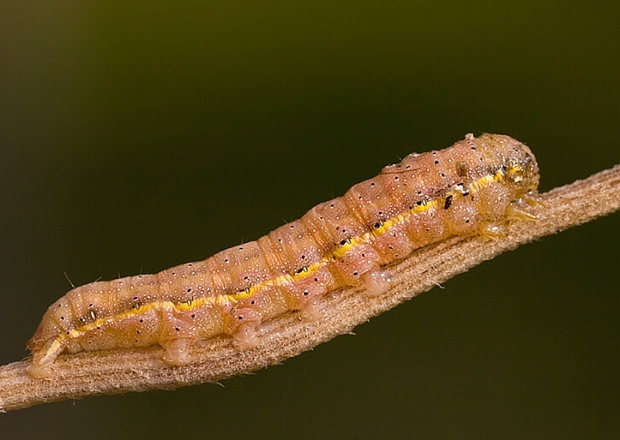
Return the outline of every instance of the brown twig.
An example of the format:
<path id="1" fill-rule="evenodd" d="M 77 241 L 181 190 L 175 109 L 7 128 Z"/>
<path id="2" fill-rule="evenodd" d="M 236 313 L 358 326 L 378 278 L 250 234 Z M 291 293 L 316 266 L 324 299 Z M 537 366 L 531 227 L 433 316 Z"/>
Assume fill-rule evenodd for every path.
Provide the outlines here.
<path id="1" fill-rule="evenodd" d="M 170 389 L 189 385 L 216 381 L 276 364 L 310 349 L 341 334 L 349 332 L 356 326 L 385 311 L 484 261 L 536 239 L 586 222 L 620 209 L 620 165 L 582 180 L 553 190 L 543 195 L 546 205 L 540 209 L 539 218 L 534 221 L 513 221 L 500 227 L 503 238 L 494 239 L 478 236 L 451 239 L 423 248 L 389 267 L 393 283 L 389 292 L 377 298 L 369 298 L 357 289 L 348 288 L 327 297 L 328 306 L 319 321 L 309 323 L 300 320 L 298 313 L 289 313 L 265 324 L 265 331 L 257 347 L 246 351 L 238 351 L 231 346 L 231 337 L 215 338 L 192 350 L 192 364 L 182 367 L 169 367 L 160 360 L 163 351 L 159 348 L 84 352 L 77 354 L 60 356 L 55 364 L 55 374 L 47 379 L 33 379 L 24 373 L 28 362 L 16 362 L 0 368 L 0 411 L 14 410 L 46 402 L 79 398 L 96 394 L 108 394 L 157 389 Z"/>

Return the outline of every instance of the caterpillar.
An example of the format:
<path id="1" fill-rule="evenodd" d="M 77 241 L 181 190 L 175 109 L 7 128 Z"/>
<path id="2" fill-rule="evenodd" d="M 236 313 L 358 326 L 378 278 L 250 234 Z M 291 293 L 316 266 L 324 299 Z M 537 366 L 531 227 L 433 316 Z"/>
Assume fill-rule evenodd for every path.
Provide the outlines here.
<path id="1" fill-rule="evenodd" d="M 528 147 L 508 136 L 484 134 L 477 138 L 470 134 L 445 150 L 410 155 L 398 164 L 385 167 L 376 177 L 354 185 L 342 196 L 315 206 L 300 219 L 284 225 L 256 240 L 220 252 L 205 260 L 181 265 L 150 275 L 131 276 L 110 281 L 97 281 L 71 290 L 49 307 L 34 335 L 27 344 L 33 356 L 26 373 L 37 379 L 52 376 L 54 360 L 63 352 L 145 347 L 158 344 L 164 348 L 163 362 L 174 367 L 192 361 L 188 350 L 191 345 L 218 335 L 230 335 L 234 346 L 241 350 L 255 346 L 260 339 L 260 324 L 288 311 L 299 311 L 302 319 L 313 320 L 320 317 L 323 299 L 326 294 L 346 286 L 361 286 L 369 296 L 384 294 L 391 284 L 385 266 L 408 255 L 417 249 L 455 235 L 492 234 L 492 225 L 515 216 L 530 216 L 527 206 L 536 200 L 539 175 L 537 161 Z"/>

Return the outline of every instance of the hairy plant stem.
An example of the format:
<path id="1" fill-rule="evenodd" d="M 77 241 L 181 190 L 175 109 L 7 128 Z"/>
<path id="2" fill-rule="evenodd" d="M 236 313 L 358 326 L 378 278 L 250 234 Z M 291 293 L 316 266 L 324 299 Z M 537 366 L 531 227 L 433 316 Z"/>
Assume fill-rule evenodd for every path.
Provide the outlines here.
<path id="1" fill-rule="evenodd" d="M 482 262 L 531 241 L 589 221 L 620 209 L 620 165 L 541 195 L 546 204 L 539 209 L 538 219 L 533 221 L 515 220 L 498 227 L 499 238 L 491 239 L 485 236 L 457 237 L 418 250 L 408 257 L 388 266 L 393 285 L 388 292 L 376 298 L 365 296 L 360 289 L 348 288 L 333 293 L 326 298 L 327 306 L 321 318 L 315 322 L 305 322 L 299 319 L 299 313 L 288 313 L 264 324 L 264 332 L 258 345 L 250 350 L 240 351 L 232 348 L 230 336 L 214 338 L 194 348 L 191 353 L 192 363 L 182 367 L 169 367 L 161 361 L 162 349 L 158 347 L 136 350 L 93 351 L 60 356 L 54 365 L 55 375 L 46 379 L 33 379 L 25 373 L 28 361 L 16 362 L 0 367 L 0 411 L 20 409 L 46 402 L 81 398 L 91 395 L 174 388 L 207 382 L 214 382 L 276 364 L 310 349 L 341 334 L 349 332 L 356 326 Z"/>

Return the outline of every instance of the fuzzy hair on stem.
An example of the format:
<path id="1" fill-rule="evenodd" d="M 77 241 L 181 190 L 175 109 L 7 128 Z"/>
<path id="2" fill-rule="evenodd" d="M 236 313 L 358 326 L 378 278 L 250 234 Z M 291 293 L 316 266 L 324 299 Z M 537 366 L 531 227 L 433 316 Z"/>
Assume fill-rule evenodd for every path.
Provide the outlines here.
<path id="1" fill-rule="evenodd" d="M 483 262 L 526 243 L 620 210 L 620 164 L 615 167 L 540 195 L 545 203 L 538 211 L 538 218 L 530 221 L 515 219 L 497 228 L 498 239 L 481 236 L 456 237 L 419 249 L 406 258 L 388 266 L 392 284 L 388 292 L 378 297 L 369 297 L 356 288 L 346 288 L 326 297 L 327 305 L 321 318 L 314 322 L 301 321 L 298 313 L 287 313 L 265 323 L 265 331 L 256 347 L 243 351 L 233 348 L 229 337 L 215 337 L 192 349 L 192 363 L 179 367 L 166 366 L 161 360 L 161 347 L 125 350 L 92 351 L 60 356 L 55 365 L 56 374 L 46 379 L 33 379 L 25 373 L 28 361 L 16 362 L 0 367 L 0 411 L 4 412 L 28 407 L 47 402 L 81 398 L 98 394 L 111 394 L 159 389 L 170 389 L 208 382 L 215 382 L 277 364 L 308 350 L 339 335 L 351 332 L 354 327 Z"/>

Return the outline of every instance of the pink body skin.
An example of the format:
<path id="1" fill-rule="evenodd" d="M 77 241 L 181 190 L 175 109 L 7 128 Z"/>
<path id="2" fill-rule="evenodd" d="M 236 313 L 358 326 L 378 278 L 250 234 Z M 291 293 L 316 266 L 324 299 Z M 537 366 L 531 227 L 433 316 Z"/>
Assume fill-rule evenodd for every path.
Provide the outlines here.
<path id="1" fill-rule="evenodd" d="M 537 164 L 530 150 L 514 139 L 499 135 L 483 135 L 478 138 L 469 136 L 445 150 L 409 155 L 399 164 L 386 167 L 374 178 L 355 185 L 343 196 L 316 206 L 300 219 L 284 225 L 257 240 L 222 251 L 205 260 L 181 265 L 158 273 L 92 283 L 71 290 L 49 308 L 28 346 L 35 356 L 28 372 L 35 377 L 50 376 L 55 358 L 62 352 L 139 347 L 159 344 L 167 350 L 162 359 L 171 366 L 189 363 L 188 346 L 220 334 L 231 334 L 240 350 L 257 344 L 260 323 L 290 310 L 301 310 L 305 320 L 320 317 L 321 301 L 325 293 L 345 286 L 358 285 L 364 287 L 369 295 L 380 295 L 390 287 L 382 266 L 407 256 L 416 249 L 452 236 L 484 232 L 488 225 L 504 219 L 508 210 L 518 214 L 520 199 L 534 196 L 539 179 Z"/>

